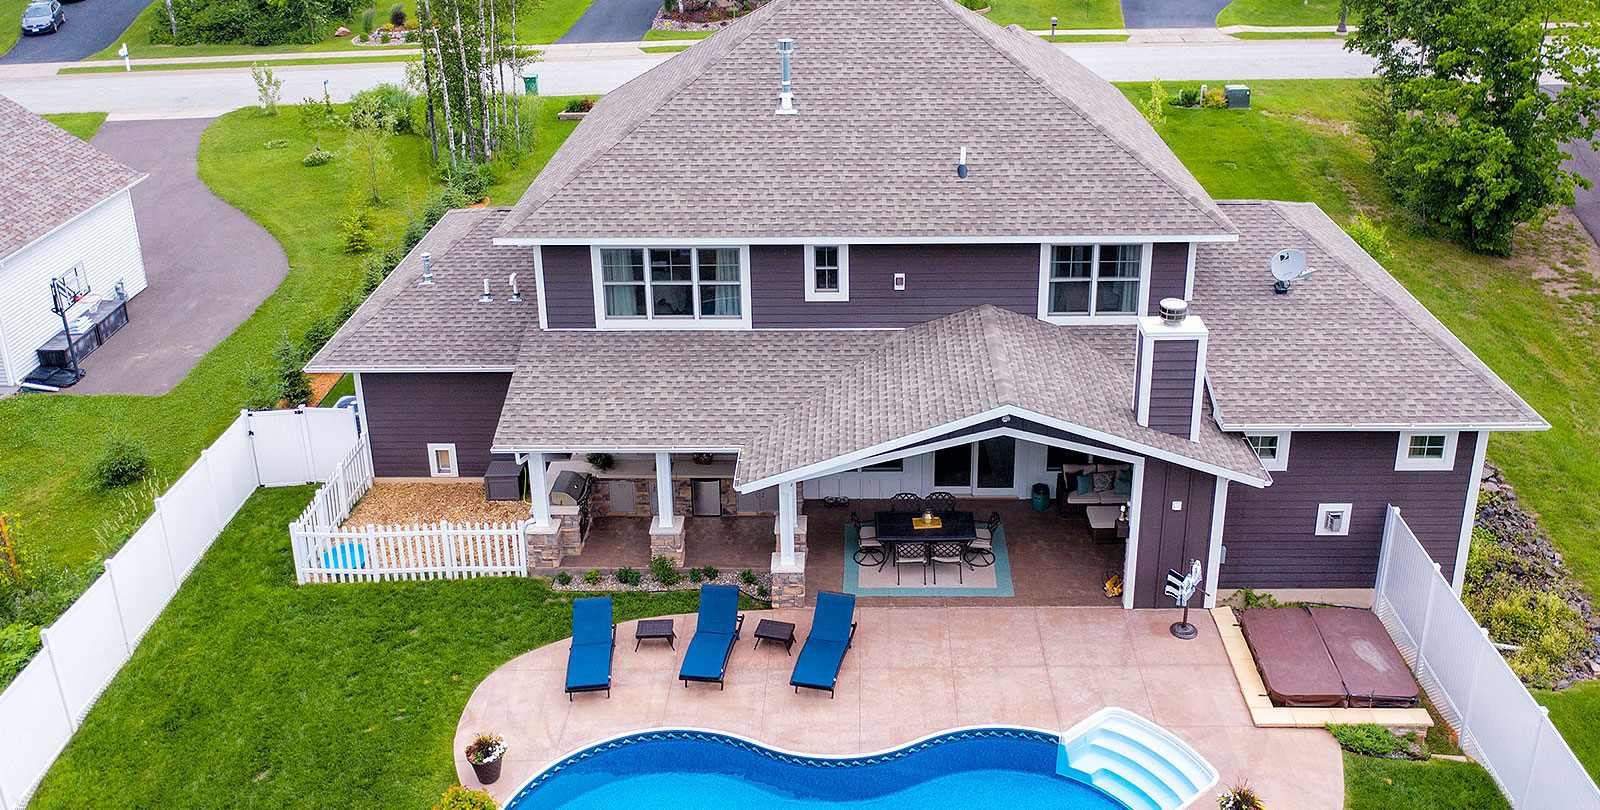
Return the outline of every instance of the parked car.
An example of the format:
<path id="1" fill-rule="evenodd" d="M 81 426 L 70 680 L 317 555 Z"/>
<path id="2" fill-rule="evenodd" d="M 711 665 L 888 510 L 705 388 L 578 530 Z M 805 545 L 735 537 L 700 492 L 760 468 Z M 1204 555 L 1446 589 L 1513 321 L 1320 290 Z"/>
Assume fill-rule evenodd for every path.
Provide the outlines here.
<path id="1" fill-rule="evenodd" d="M 25 8 L 21 22 L 22 33 L 28 35 L 57 32 L 66 19 L 63 7 L 58 0 L 35 0 Z"/>

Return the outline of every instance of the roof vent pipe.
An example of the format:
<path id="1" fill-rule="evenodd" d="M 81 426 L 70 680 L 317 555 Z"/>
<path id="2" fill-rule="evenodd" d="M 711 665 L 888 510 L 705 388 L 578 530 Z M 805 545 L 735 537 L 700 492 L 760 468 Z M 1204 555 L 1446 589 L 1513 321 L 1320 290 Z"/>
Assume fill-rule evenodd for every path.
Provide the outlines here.
<path id="1" fill-rule="evenodd" d="M 966 147 L 960 147 L 957 174 L 959 179 L 966 179 L 969 172 L 967 162 L 967 152 Z"/>
<path id="2" fill-rule="evenodd" d="M 1159 301 L 1159 314 L 1162 321 L 1166 326 L 1178 326 L 1183 324 L 1187 317 L 1187 302 L 1179 298 L 1164 298 Z"/>
<path id="3" fill-rule="evenodd" d="M 425 285 L 431 285 L 433 282 L 433 276 L 431 266 L 431 254 L 424 251 L 421 255 L 423 266 L 423 272 L 420 284 Z"/>
<path id="4" fill-rule="evenodd" d="M 798 113 L 793 105 L 793 97 L 790 72 L 791 56 L 794 50 L 793 39 L 783 38 L 778 40 L 778 52 L 781 58 L 781 90 L 779 96 L 779 104 L 774 113 L 781 115 L 793 115 Z"/>
<path id="5" fill-rule="evenodd" d="M 479 299 L 480 302 L 493 302 L 493 297 L 490 292 L 490 286 L 489 281 L 486 277 L 483 281 L 483 292 Z"/>
<path id="6" fill-rule="evenodd" d="M 517 282 L 517 274 L 513 272 L 509 276 L 509 284 L 511 291 L 510 302 L 522 302 Z"/>

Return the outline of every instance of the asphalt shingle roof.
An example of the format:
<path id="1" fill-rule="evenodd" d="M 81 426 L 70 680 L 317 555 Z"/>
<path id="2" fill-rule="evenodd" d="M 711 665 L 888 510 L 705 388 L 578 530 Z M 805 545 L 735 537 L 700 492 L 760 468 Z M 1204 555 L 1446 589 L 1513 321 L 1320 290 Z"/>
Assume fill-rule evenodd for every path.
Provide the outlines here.
<path id="1" fill-rule="evenodd" d="M 1233 234 L 1232 224 L 1122 94 L 1056 49 L 1020 28 L 1003 29 L 948 0 L 775 0 L 717 34 L 602 98 L 516 205 L 498 235 L 522 239 L 898 237 Z M 780 76 L 776 39 L 794 39 L 793 82 L 798 115 L 775 115 Z M 959 148 L 968 148 L 969 179 L 957 179 Z"/>
<path id="2" fill-rule="evenodd" d="M 0 176 L 0 231 L 0 258 L 7 257 L 139 180 L 144 176 L 7 98 L 0 98 Z"/>
<path id="3" fill-rule="evenodd" d="M 1220 422 L 1229 429 L 1280 426 L 1315 427 L 1485 426 L 1506 429 L 1540 429 L 1547 423 L 1315 204 L 1260 201 L 1226 201 L 1221 207 L 1241 230 L 1239 242 L 1202 244 L 1197 257 L 1192 311 L 1209 324 L 1208 378 Z M 1272 255 L 1284 248 L 1301 249 L 1316 274 L 1294 285 L 1291 295 L 1274 295 L 1268 267 Z"/>

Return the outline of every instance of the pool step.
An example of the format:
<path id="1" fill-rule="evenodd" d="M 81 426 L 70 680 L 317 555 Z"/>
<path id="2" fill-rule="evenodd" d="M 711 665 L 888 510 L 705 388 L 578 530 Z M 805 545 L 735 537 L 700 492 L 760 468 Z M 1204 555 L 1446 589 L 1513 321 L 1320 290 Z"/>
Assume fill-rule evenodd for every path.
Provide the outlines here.
<path id="1" fill-rule="evenodd" d="M 1058 752 L 1057 771 L 1060 775 L 1094 785 L 1135 810 L 1177 810 L 1190 804 L 1216 784 L 1219 775 L 1197 752 L 1166 729 L 1126 709 L 1108 707 L 1092 715 L 1062 736 Z"/>

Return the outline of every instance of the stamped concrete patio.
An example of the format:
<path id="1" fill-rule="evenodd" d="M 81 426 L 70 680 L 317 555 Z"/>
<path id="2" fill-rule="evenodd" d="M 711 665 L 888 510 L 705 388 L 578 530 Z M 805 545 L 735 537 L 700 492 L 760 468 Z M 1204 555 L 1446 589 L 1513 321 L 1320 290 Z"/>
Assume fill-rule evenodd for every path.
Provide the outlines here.
<path id="1" fill-rule="evenodd" d="M 1321 729 L 1259 729 L 1253 726 L 1217 630 L 1205 611 L 1191 612 L 1201 636 L 1190 643 L 1175 639 L 1166 631 L 1176 612 L 1064 607 L 858 608 L 856 640 L 842 667 L 836 699 L 817 692 L 794 693 L 788 682 L 794 659 L 769 643 L 754 650 L 751 632 L 760 617 L 795 622 L 798 654 L 811 620 L 809 610 L 751 611 L 729 665 L 725 690 L 697 683 L 685 689 L 675 676 L 696 621 L 693 615 L 676 617 L 677 650 L 649 640 L 635 653 L 632 621 L 618 625 L 612 694 L 579 694 L 570 703 L 563 689 L 568 642 L 558 642 L 519 656 L 492 673 L 474 692 L 461 718 L 455 738 L 456 770 L 463 784 L 479 786 L 460 752 L 475 732 L 501 733 L 510 747 L 501 779 L 490 788 L 503 802 L 533 773 L 562 754 L 615 734 L 657 727 L 697 727 L 738 733 L 788 750 L 825 755 L 844 755 L 887 749 L 947 728 L 968 725 L 1016 725 L 1063 731 L 1103 705 L 1122 706 L 1155 720 L 1187 740 L 1219 769 L 1224 785 L 1247 779 L 1270 807 L 1337 810 L 1343 806 L 1343 767 L 1338 745 Z"/>

